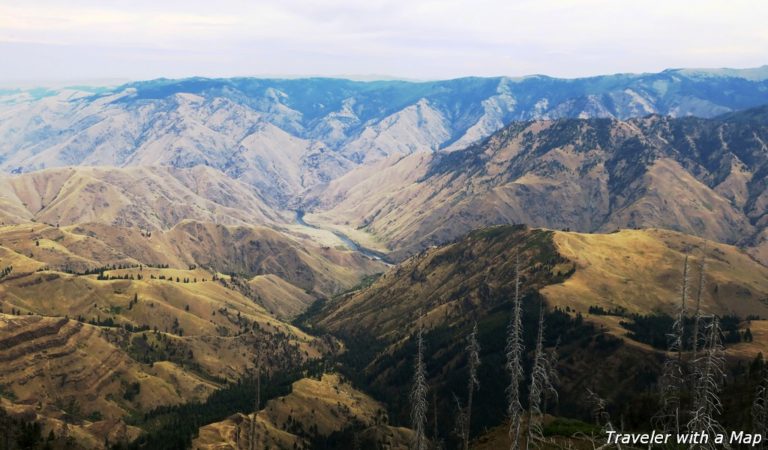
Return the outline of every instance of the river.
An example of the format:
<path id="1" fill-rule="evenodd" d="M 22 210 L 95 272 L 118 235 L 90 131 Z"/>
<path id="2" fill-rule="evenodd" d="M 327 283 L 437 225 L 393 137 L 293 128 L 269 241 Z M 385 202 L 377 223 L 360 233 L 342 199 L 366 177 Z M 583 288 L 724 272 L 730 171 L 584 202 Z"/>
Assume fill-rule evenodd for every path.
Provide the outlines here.
<path id="1" fill-rule="evenodd" d="M 341 240 L 346 246 L 352 250 L 360 253 L 372 259 L 380 261 L 389 264 L 385 254 L 361 246 L 355 242 L 342 232 L 335 230 L 325 230 L 331 232 Z M 305 213 L 301 210 L 296 210 L 296 222 L 303 226 L 316 229 L 323 229 L 319 227 L 305 222 L 303 218 Z"/>

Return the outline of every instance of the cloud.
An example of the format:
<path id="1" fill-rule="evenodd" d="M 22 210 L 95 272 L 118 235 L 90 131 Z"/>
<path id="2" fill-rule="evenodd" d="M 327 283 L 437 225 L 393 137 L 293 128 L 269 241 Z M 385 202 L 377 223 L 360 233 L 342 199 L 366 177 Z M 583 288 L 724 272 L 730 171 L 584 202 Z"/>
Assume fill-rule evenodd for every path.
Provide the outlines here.
<path id="1" fill-rule="evenodd" d="M 629 2 L 610 0 L 370 0 L 365 2 L 346 0 L 217 1 L 75 0 L 65 3 L 44 0 L 6 1 L 0 7 L 0 58 L 13 69 L 0 73 L 0 78 L 47 78 L 55 75 L 46 68 L 46 57 L 57 61 L 57 73 L 75 77 L 225 76 L 271 74 L 384 74 L 420 78 L 442 78 L 466 75 L 521 75 L 533 72 L 562 76 L 577 76 L 608 72 L 651 71 L 680 66 L 756 66 L 768 63 L 768 34 L 761 19 L 768 17 L 768 2 L 690 0 Z"/>

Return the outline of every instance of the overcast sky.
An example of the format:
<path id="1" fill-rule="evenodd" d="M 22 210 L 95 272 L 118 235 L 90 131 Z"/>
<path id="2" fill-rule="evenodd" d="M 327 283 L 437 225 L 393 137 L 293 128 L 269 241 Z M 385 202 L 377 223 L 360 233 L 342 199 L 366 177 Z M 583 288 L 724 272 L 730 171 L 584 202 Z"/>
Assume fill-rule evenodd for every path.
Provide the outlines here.
<path id="1" fill-rule="evenodd" d="M 768 2 L 763 0 L 645 0 L 641 1 L 619 0 L 287 0 L 263 1 L 243 0 L 0 0 L 0 80 L 2 84 L 200 76 L 357 76 L 438 79 L 472 75 L 482 76 L 542 74 L 570 77 L 622 72 L 650 72 L 672 67 L 754 67 L 768 64 Z"/>

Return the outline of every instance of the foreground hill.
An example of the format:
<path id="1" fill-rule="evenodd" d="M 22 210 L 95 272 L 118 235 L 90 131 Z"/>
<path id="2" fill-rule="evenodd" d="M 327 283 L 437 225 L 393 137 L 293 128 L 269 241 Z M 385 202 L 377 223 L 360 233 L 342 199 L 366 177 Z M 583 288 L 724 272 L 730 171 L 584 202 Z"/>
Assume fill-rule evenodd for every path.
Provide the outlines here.
<path id="1" fill-rule="evenodd" d="M 462 148 L 485 137 L 514 120 L 551 119 L 567 117 L 614 117 L 622 119 L 654 113 L 676 116 L 711 116 L 768 103 L 768 71 L 765 67 L 746 70 L 670 70 L 655 74 L 623 74 L 568 80 L 539 76 L 520 78 L 474 78 L 416 83 L 399 81 L 359 82 L 335 79 L 267 80 L 250 78 L 162 80 L 133 83 L 109 89 L 23 90 L 3 92 L 0 101 L 0 168 L 5 171 L 24 172 L 45 168 L 76 165 L 119 167 L 161 165 L 180 168 L 206 164 L 253 186 L 273 204 L 288 204 L 307 189 L 326 183 L 357 166 L 372 163 L 387 157 Z"/>
<path id="2" fill-rule="evenodd" d="M 89 224 L 58 227 L 36 223 L 0 226 L 0 362 L 0 403 L 14 419 L 41 422 L 44 435 L 71 436 L 82 446 L 100 449 L 104 442 L 129 442 L 143 434 L 141 417 L 162 408 L 207 401 L 212 393 L 231 388 L 231 384 L 251 376 L 257 355 L 265 372 L 274 375 L 293 373 L 339 349 L 334 338 L 316 338 L 285 322 L 318 299 L 352 287 L 364 276 L 382 270 L 383 264 L 348 250 L 316 246 L 311 239 L 292 236 L 264 227 L 231 226 L 185 221 L 166 231 Z"/>
<path id="3" fill-rule="evenodd" d="M 387 244 L 396 257 L 414 253 L 427 245 L 443 243 L 478 227 L 503 223 L 516 223 L 589 232 L 605 232 L 619 228 L 656 227 L 672 229 L 718 241 L 749 247 L 754 256 L 765 261 L 768 194 L 766 185 L 768 128 L 765 119 L 768 112 L 765 107 L 712 119 L 651 117 L 622 121 L 611 119 L 574 119 L 513 123 L 482 143 L 458 151 L 427 156 L 415 155 L 394 161 L 388 166 L 354 171 L 332 183 L 313 200 L 316 213 L 307 220 L 372 234 L 376 240 Z"/>
<path id="4" fill-rule="evenodd" d="M 590 234 L 532 229 L 520 226 L 499 226 L 473 232 L 451 244 L 426 250 L 382 275 L 369 288 L 329 301 L 317 317 L 316 326 L 342 335 L 361 334 L 395 345 L 421 327 L 447 326 L 459 328 L 510 301 L 513 292 L 516 254 L 520 253 L 522 286 L 525 292 L 539 292 L 551 307 L 567 307 L 575 313 L 588 314 L 590 305 L 610 310 L 623 309 L 630 313 L 674 312 L 677 305 L 683 262 L 686 254 L 691 256 L 691 265 L 695 266 L 702 256 L 707 258 L 706 291 L 702 299 L 702 308 L 709 313 L 768 317 L 768 269 L 735 247 L 664 230 L 626 230 L 609 234 Z"/>
<path id="5" fill-rule="evenodd" d="M 382 271 L 385 265 L 355 252 L 318 245 L 312 239 L 293 236 L 264 227 L 254 226 L 228 226 L 192 221 L 185 221 L 166 231 L 147 232 L 140 229 L 90 224 L 60 227 L 38 224 L 0 226 L 0 267 L 14 266 L 14 276 L 44 269 L 82 274 L 88 272 L 94 274 L 101 268 L 116 266 L 132 266 L 131 275 L 139 276 L 138 265 L 186 269 L 200 266 L 202 273 L 164 274 L 168 277 L 211 278 L 210 272 L 232 274 L 248 279 L 261 275 L 275 275 L 296 288 L 266 284 L 256 279 L 251 284 L 255 294 L 279 291 L 284 299 L 295 298 L 299 303 L 307 304 L 307 297 L 329 296 L 353 286 L 364 276 Z M 144 279 L 151 275 L 146 271 Z M 117 272 L 121 277 L 127 273 Z M 248 283 L 241 283 L 247 289 Z"/>
<path id="6" fill-rule="evenodd" d="M 66 434 L 76 437 L 79 443 L 87 447 L 99 446 L 108 438 L 114 442 L 135 439 L 141 431 L 133 427 L 128 427 L 120 420 L 130 411 L 148 410 L 158 406 L 203 399 L 215 389 L 215 385 L 169 361 L 149 366 L 135 362 L 117 342 L 126 338 L 119 331 L 97 327 L 62 318 L 45 318 L 38 316 L 13 316 L 0 313 L 0 358 L 3 362 L 0 372 L 0 383 L 3 387 L 3 407 L 13 415 L 42 420 L 45 430 L 52 430 L 59 436 Z"/>
<path id="7" fill-rule="evenodd" d="M 193 441 L 191 449 L 202 450 L 249 448 L 252 432 L 256 439 L 256 448 L 292 448 L 296 449 L 315 448 L 311 445 L 316 442 L 331 448 L 348 448 L 356 441 L 358 446 L 368 448 L 408 449 L 412 434 L 410 430 L 388 426 L 384 406 L 367 395 L 357 390 L 346 380 L 335 374 L 325 374 L 319 379 L 306 378 L 293 383 L 290 394 L 269 401 L 263 409 L 256 414 L 256 429 L 251 431 L 254 415 L 237 414 L 224 421 L 204 426 L 200 429 L 198 438 Z"/>
<path id="8" fill-rule="evenodd" d="M 702 255 L 708 259 L 702 307 L 707 314 L 738 315 L 734 327 L 751 325 L 743 321 L 748 315 L 768 317 L 768 269 L 737 248 L 667 230 L 630 230 L 601 235 L 531 229 L 520 226 L 498 226 L 472 232 L 452 243 L 423 251 L 382 275 L 369 287 L 332 300 L 305 317 L 315 332 L 326 331 L 343 338 L 349 347 L 349 357 L 343 360 L 358 382 L 378 398 L 386 400 L 395 423 L 407 423 L 409 404 L 401 389 L 412 377 L 416 332 L 424 329 L 429 386 L 436 397 L 439 429 L 451 429 L 456 413 L 452 393 L 465 401 L 467 371 L 465 354 L 466 338 L 477 322 L 483 364 L 479 373 L 481 387 L 474 401 L 483 406 L 477 410 L 473 434 L 500 424 L 506 407 L 503 393 L 508 375 L 504 372 L 505 336 L 514 292 L 515 262 L 519 254 L 525 344 L 530 361 L 540 305 L 545 305 L 546 347 L 558 346 L 560 378 L 558 412 L 569 417 L 590 418 L 585 389 L 596 389 L 637 427 L 652 414 L 653 401 L 643 397 L 655 385 L 664 355 L 648 343 L 664 341 L 670 325 L 664 318 L 676 311 L 685 254 L 690 255 L 692 292 Z M 728 346 L 728 355 L 748 360 L 768 348 L 768 341 Z M 656 319 L 661 326 L 649 330 L 652 339 L 631 332 L 636 323 L 653 324 Z"/>

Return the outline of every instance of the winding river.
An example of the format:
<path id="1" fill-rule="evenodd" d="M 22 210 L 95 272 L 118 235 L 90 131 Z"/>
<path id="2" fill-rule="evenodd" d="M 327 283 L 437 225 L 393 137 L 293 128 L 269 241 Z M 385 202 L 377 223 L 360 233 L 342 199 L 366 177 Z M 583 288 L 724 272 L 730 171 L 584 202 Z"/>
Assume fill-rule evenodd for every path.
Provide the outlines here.
<path id="1" fill-rule="evenodd" d="M 355 242 L 342 232 L 335 230 L 325 230 L 331 232 L 341 240 L 346 246 L 352 250 L 360 253 L 372 259 L 381 261 L 385 263 L 389 264 L 385 254 L 361 246 Z M 296 222 L 300 225 L 316 229 L 323 229 L 319 227 L 305 222 L 303 218 L 306 213 L 302 210 L 296 210 Z"/>

